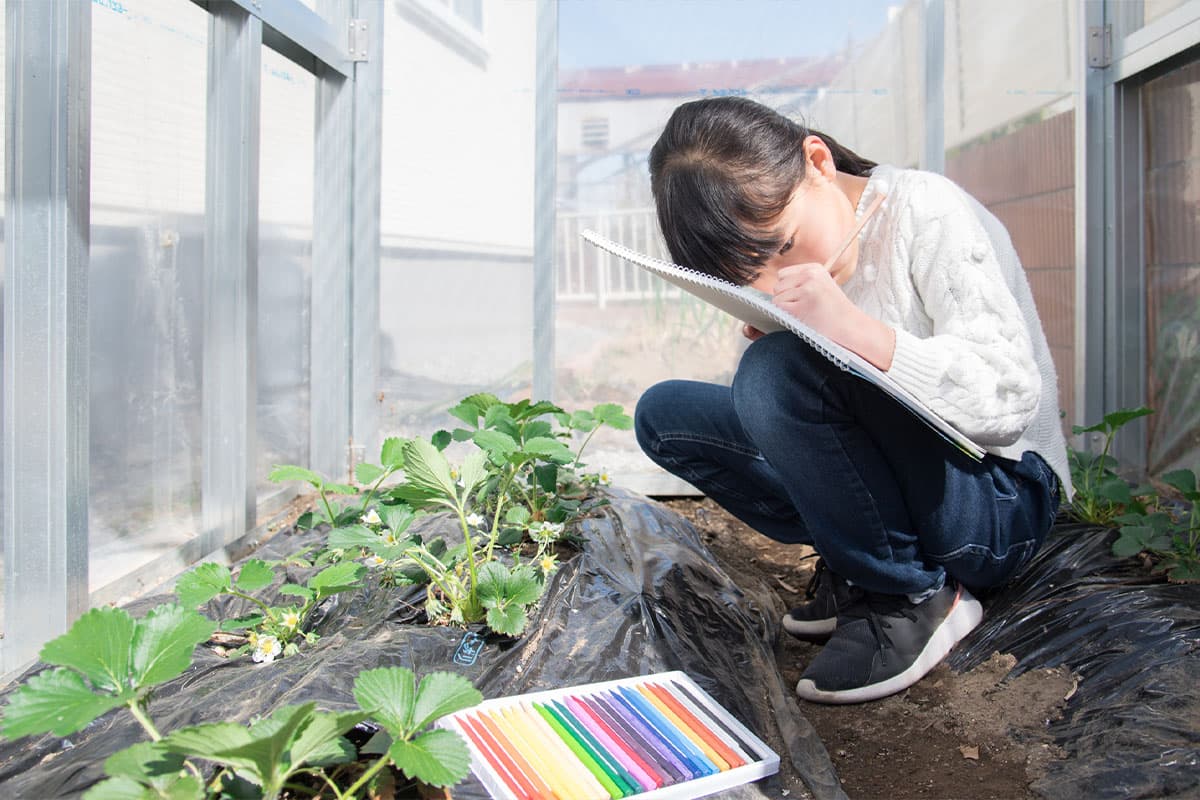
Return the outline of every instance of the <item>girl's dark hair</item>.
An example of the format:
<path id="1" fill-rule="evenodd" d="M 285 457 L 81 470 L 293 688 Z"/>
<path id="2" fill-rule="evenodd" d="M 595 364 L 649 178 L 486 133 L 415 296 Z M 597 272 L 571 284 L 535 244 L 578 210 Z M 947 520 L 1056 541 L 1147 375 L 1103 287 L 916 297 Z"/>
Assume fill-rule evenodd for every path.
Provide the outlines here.
<path id="1" fill-rule="evenodd" d="M 753 282 L 767 258 L 785 244 L 770 229 L 805 175 L 804 137 L 819 136 L 833 153 L 836 170 L 859 176 L 867 175 L 877 164 L 859 156 L 822 133 L 808 129 L 764 105 L 742 97 L 720 97 L 688 102 L 675 109 L 649 155 L 651 186 L 660 226 L 674 262 L 742 285 Z"/>

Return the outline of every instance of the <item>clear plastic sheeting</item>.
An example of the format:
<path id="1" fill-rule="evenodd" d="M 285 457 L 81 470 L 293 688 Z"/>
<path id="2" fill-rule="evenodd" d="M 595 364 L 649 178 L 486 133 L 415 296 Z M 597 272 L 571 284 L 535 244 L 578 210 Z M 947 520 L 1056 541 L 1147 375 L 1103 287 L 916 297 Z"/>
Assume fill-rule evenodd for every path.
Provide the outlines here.
<path id="1" fill-rule="evenodd" d="M 370 580 L 366 589 L 332 598 L 318 613 L 312 628 L 323 636 L 317 644 L 272 665 L 257 665 L 247 658 L 228 660 L 201 649 L 192 668 L 157 692 L 149 711 L 160 731 L 220 720 L 246 721 L 285 705 L 314 700 L 328 710 L 352 707 L 352 683 L 359 671 L 382 666 L 408 666 L 419 673 L 447 669 L 470 679 L 488 698 L 678 669 L 684 671 L 782 756 L 786 769 L 799 774 L 818 798 L 844 797 L 826 751 L 776 670 L 772 644 L 780 609 L 772 596 L 748 596 L 714 564 L 691 525 L 675 514 L 636 495 L 614 491 L 610 508 L 584 524 L 584 550 L 561 565 L 522 638 L 488 637 L 473 659 L 455 655 L 475 631 L 420 625 L 424 590 L 385 590 Z M 0 744 L 0 794 L 10 797 L 59 797 L 78 794 L 101 779 L 106 756 L 146 737 L 125 712 L 116 712 L 67 740 L 51 736 Z M 276 559 L 316 539 L 314 534 L 277 536 L 256 556 Z M 727 791 L 723 798 L 781 797 L 781 777 Z M 452 536 L 453 527 L 444 516 L 418 521 L 422 534 Z M 472 777 L 454 789 L 454 798 L 483 798 L 488 795 Z M 166 598 L 141 600 L 131 611 L 136 617 Z"/>
<path id="2" fill-rule="evenodd" d="M 1067 757 L 1047 764 L 1046 773 L 1032 788 L 1045 797 L 1133 798 L 1182 796 L 1195 797 L 1200 791 L 1200 646 L 1200 584 L 1170 584 L 1149 575 L 1137 560 L 1116 558 L 1110 553 L 1114 533 L 1102 527 L 1059 525 L 1020 579 L 984 601 L 987 612 L 984 622 L 950 655 L 949 664 L 956 670 L 966 670 L 986 660 L 994 652 L 1010 653 L 1018 659 L 1013 676 L 1034 669 L 1067 666 L 1081 677 L 1078 689 L 1068 701 L 1063 717 L 1048 728 Z"/>

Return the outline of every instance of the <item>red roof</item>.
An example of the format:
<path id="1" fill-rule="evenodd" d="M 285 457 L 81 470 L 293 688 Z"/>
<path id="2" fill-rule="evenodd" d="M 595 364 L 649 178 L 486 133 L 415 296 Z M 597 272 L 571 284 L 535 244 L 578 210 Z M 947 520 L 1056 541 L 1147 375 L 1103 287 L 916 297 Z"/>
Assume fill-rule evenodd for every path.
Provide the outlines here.
<path id="1" fill-rule="evenodd" d="M 843 58 L 837 56 L 825 58 L 787 58 L 663 65 L 654 65 L 568 70 L 560 73 L 559 84 L 560 99 L 566 101 L 619 96 L 660 96 L 742 94 L 753 92 L 788 91 L 819 88 L 830 83 L 843 65 Z"/>

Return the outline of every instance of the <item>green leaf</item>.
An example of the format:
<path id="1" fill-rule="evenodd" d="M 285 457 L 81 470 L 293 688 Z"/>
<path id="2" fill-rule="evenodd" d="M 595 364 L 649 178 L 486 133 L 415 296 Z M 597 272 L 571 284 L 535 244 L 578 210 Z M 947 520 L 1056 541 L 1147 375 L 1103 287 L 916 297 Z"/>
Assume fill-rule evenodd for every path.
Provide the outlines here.
<path id="1" fill-rule="evenodd" d="M 415 674 L 404 666 L 367 670 L 359 673 L 354 682 L 353 694 L 360 707 L 371 713 L 372 718 L 385 728 L 394 738 L 403 739 L 411 735 L 411 726 L 417 686 Z"/>
<path id="2" fill-rule="evenodd" d="M 67 632 L 46 644 L 39 657 L 45 662 L 74 669 L 81 673 L 97 688 L 128 698 L 134 696 L 129 682 L 130 651 L 135 625 L 133 618 L 124 610 L 106 607 L 91 610 L 78 619 Z"/>
<path id="3" fill-rule="evenodd" d="M 533 567 L 527 564 L 522 564 L 512 569 L 509 576 L 506 594 L 510 601 L 526 606 L 536 602 L 542 595 L 544 591 L 544 584 Z"/>
<path id="4" fill-rule="evenodd" d="M 1200 583 L 1200 561 L 1193 559 L 1188 560 L 1176 559 L 1169 567 L 1167 571 L 1168 581 L 1175 583 Z"/>
<path id="5" fill-rule="evenodd" d="M 105 762 L 105 772 L 113 779 L 99 784 L 84 795 L 85 800 L 128 797 L 149 800 L 202 800 L 204 793 L 202 783 L 192 775 L 184 773 L 184 756 L 167 751 L 160 743 L 143 742 L 136 744 L 109 757 Z"/>
<path id="6" fill-rule="evenodd" d="M 354 525 L 345 527 L 336 528 L 330 531 L 327 542 L 328 547 L 336 549 L 350 549 L 360 547 L 370 547 L 381 542 L 381 535 L 362 525 Z"/>
<path id="7" fill-rule="evenodd" d="M 460 471 L 460 479 L 462 483 L 464 493 L 469 493 L 484 480 L 487 478 L 487 454 L 481 451 L 477 451 L 468 456 L 462 463 Z"/>
<path id="8" fill-rule="evenodd" d="M 455 428 L 451 435 L 453 441 L 460 442 L 471 441 L 474 434 L 474 429 Z"/>
<path id="9" fill-rule="evenodd" d="M 315 702 L 279 708 L 268 718 L 252 724 L 249 729 L 230 723 L 220 723 L 190 727 L 175 731 L 163 740 L 163 746 L 173 752 L 192 755 L 232 767 L 245 777 L 259 784 L 265 796 L 277 796 L 290 775 L 305 765 L 305 759 L 316 753 L 331 755 L 330 741 L 323 735 L 337 727 L 338 720 L 326 721 L 311 739 L 305 741 L 303 732 L 316 721 Z M 304 753 L 297 752 L 297 745 L 304 742 Z"/>
<path id="10" fill-rule="evenodd" d="M 1141 552 L 1145 549 L 1141 538 L 1135 529 L 1131 528 L 1124 528 L 1120 536 L 1113 542 L 1112 549 L 1113 555 L 1119 558 L 1126 558 L 1134 556 Z"/>
<path id="11" fill-rule="evenodd" d="M 66 736 L 79 730 L 106 712 L 123 704 L 122 698 L 110 695 L 97 695 L 88 688 L 78 673 L 64 668 L 55 668 L 35 675 L 11 694 L 4 711 L 3 732 L 8 739 L 15 739 L 32 734 L 50 732 L 58 736 Z"/>
<path id="12" fill-rule="evenodd" d="M 1133 497 L 1127 482 L 1115 476 L 1110 476 L 1102 480 L 1096 487 L 1094 493 L 1096 497 L 1121 505 L 1126 505 L 1133 502 Z"/>
<path id="13" fill-rule="evenodd" d="M 220 630 L 225 631 L 235 631 L 244 630 L 257 626 L 263 622 L 265 618 L 264 614 L 260 613 L 224 620 L 220 624 Z"/>
<path id="14" fill-rule="evenodd" d="M 523 606 L 512 604 L 503 608 L 499 607 L 487 608 L 486 621 L 490 629 L 498 633 L 511 636 L 518 636 L 522 634 L 527 624 L 527 615 Z"/>
<path id="15" fill-rule="evenodd" d="M 223 592 L 229 591 L 232 587 L 230 570 L 226 566 L 213 562 L 206 562 L 180 577 L 177 582 L 175 592 L 182 606 L 192 609 L 207 602 Z"/>
<path id="16" fill-rule="evenodd" d="M 315 597 L 315 592 L 306 587 L 291 583 L 288 583 L 281 586 L 277 593 L 284 596 L 297 596 L 302 598 L 307 602 Z"/>
<path id="17" fill-rule="evenodd" d="M 406 504 L 397 504 L 395 505 L 382 505 L 378 507 L 378 512 L 385 525 L 397 536 L 403 533 L 416 518 L 416 514 L 412 507 Z"/>
<path id="18" fill-rule="evenodd" d="M 1196 502 L 1197 486 L 1196 474 L 1191 469 L 1180 469 L 1166 473 L 1162 475 L 1162 480 L 1183 494 L 1186 499 Z"/>
<path id="19" fill-rule="evenodd" d="M 100 782 L 84 793 L 83 800 L 203 800 L 205 793 L 203 785 L 193 774 L 176 774 L 156 780 L 151 786 L 128 777 L 116 777 Z"/>
<path id="20" fill-rule="evenodd" d="M 446 458 L 429 443 L 422 440 L 412 440 L 405 447 L 406 474 L 411 485 L 451 500 L 457 497 L 455 482 L 450 475 L 450 466 Z"/>
<path id="21" fill-rule="evenodd" d="M 448 409 L 448 413 L 458 419 L 473 427 L 477 426 L 481 413 L 478 407 L 470 403 L 462 402 Z"/>
<path id="22" fill-rule="evenodd" d="M 496 561 L 489 561 L 480 566 L 477 571 L 476 592 L 481 602 L 485 603 L 489 600 L 498 600 L 504 597 L 509 573 L 505 566 Z"/>
<path id="23" fill-rule="evenodd" d="M 432 434 L 430 441 L 439 451 L 444 451 L 453 439 L 452 434 L 448 431 L 441 429 Z"/>
<path id="24" fill-rule="evenodd" d="M 562 409 L 556 405 L 548 401 L 539 401 L 531 405 L 523 406 L 518 410 L 514 410 L 514 417 L 519 420 L 529 419 L 547 414 L 556 414 L 563 413 Z M 528 401 L 522 401 L 523 404 Z"/>
<path id="25" fill-rule="evenodd" d="M 1112 412 L 1104 416 L 1103 423 L 1107 427 L 1109 431 L 1114 432 L 1135 419 L 1152 414 L 1153 410 L 1143 406 L 1131 409 L 1123 409 Z"/>
<path id="26" fill-rule="evenodd" d="M 318 489 L 323 482 L 323 478 L 313 471 L 293 465 L 276 465 L 268 475 L 268 480 L 275 483 L 283 483 L 296 481 L 309 483 Z"/>
<path id="27" fill-rule="evenodd" d="M 477 445 L 490 454 L 495 454 L 503 460 L 520 449 L 516 441 L 509 435 L 498 431 L 486 429 L 475 432 L 472 438 Z"/>
<path id="28" fill-rule="evenodd" d="M 477 705 L 483 700 L 482 695 L 468 680 L 459 675 L 447 672 L 433 672 L 423 677 L 417 690 L 412 716 L 411 730 L 420 731 L 437 719 L 448 714 Z"/>
<path id="29" fill-rule="evenodd" d="M 419 780 L 431 786 L 442 787 L 456 784 L 468 775 L 470 756 L 466 744 L 456 732 L 442 729 L 436 729 L 423 734 L 412 741 L 394 741 L 388 752 L 399 769 L 410 778 Z"/>
<path id="30" fill-rule="evenodd" d="M 354 472 L 356 481 L 361 484 L 366 485 L 372 484 L 384 476 L 385 472 L 383 468 L 376 465 L 365 462 L 361 462 L 355 466 Z"/>
<path id="31" fill-rule="evenodd" d="M 359 493 L 356 487 L 350 485 L 337 483 L 328 483 L 324 485 L 325 492 L 326 491 L 333 494 L 344 495 L 351 495 Z"/>
<path id="32" fill-rule="evenodd" d="M 176 605 L 160 605 L 136 622 L 133 638 L 131 671 L 135 689 L 144 689 L 182 674 L 191 663 L 195 647 L 208 639 L 216 629 L 216 623 L 195 612 Z"/>
<path id="33" fill-rule="evenodd" d="M 582 432 L 589 432 L 598 427 L 600 423 L 592 412 L 584 410 L 580 410 L 573 413 L 570 418 L 569 427 Z"/>
<path id="34" fill-rule="evenodd" d="M 409 483 L 394 486 L 389 493 L 391 499 L 404 503 L 418 509 L 426 509 L 435 506 L 454 508 L 454 504 L 438 490 L 432 490 Z"/>
<path id="35" fill-rule="evenodd" d="M 633 425 L 633 419 L 625 413 L 621 405 L 613 403 L 604 403 L 596 406 L 593 410 L 594 417 L 600 422 L 618 430 L 630 430 Z"/>
<path id="36" fill-rule="evenodd" d="M 490 407 L 485 411 L 483 423 L 485 427 L 492 427 L 511 432 L 516 430 L 515 426 L 515 422 L 509 411 L 509 407 L 504 404 L 498 404 Z"/>
<path id="37" fill-rule="evenodd" d="M 290 748 L 290 759 L 294 765 L 307 764 L 317 766 L 326 766 L 339 763 L 346 763 L 354 759 L 356 755 L 355 747 L 341 735 L 369 716 L 366 712 L 355 711 L 339 713 L 316 713 L 309 724 L 304 728 Z"/>
<path id="38" fill-rule="evenodd" d="M 398 469 L 404 467 L 403 450 L 404 440 L 397 437 L 388 437 L 383 443 L 381 449 L 380 462 L 382 466 Z"/>
<path id="39" fill-rule="evenodd" d="M 531 514 L 528 508 L 521 506 L 511 506 L 505 514 L 505 520 L 510 524 L 522 526 L 527 525 L 531 518 Z"/>
<path id="40" fill-rule="evenodd" d="M 555 464 L 538 464 L 533 469 L 534 476 L 539 487 L 545 492 L 549 494 L 554 493 L 557 488 L 559 465 Z"/>
<path id="41" fill-rule="evenodd" d="M 316 600 L 319 601 L 334 594 L 360 588 L 359 582 L 366 570 L 362 565 L 349 561 L 335 564 L 323 570 L 308 581 L 308 587 L 316 592 Z"/>
<path id="42" fill-rule="evenodd" d="M 568 447 L 556 439 L 539 437 L 531 439 L 524 443 L 523 450 L 528 453 L 538 455 L 549 460 L 553 460 L 565 464 L 573 460 L 574 456 Z"/>
<path id="43" fill-rule="evenodd" d="M 298 517 L 296 523 L 297 530 L 310 530 L 320 523 L 320 521 L 312 511 L 306 512 Z"/>
<path id="44" fill-rule="evenodd" d="M 544 437 L 552 437 L 553 433 L 551 424 L 544 420 L 537 420 L 527 424 L 522 432 L 525 439 Z"/>
<path id="45" fill-rule="evenodd" d="M 236 583 L 236 587 L 243 592 L 252 592 L 270 585 L 274 581 L 275 575 L 274 570 L 264 561 L 260 559 L 249 559 L 241 568 Z"/>

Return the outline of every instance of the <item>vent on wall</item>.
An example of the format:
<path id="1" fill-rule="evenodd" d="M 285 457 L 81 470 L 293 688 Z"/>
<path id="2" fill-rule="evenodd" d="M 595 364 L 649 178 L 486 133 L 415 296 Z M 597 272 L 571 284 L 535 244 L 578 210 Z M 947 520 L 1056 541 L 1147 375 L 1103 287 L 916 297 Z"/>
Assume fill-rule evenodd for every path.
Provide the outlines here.
<path id="1" fill-rule="evenodd" d="M 586 148 L 597 149 L 607 148 L 609 141 L 609 120 L 605 117 L 585 118 L 582 123 L 582 146 Z"/>

